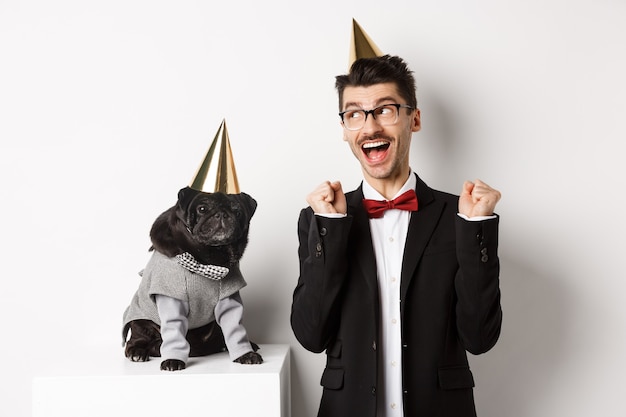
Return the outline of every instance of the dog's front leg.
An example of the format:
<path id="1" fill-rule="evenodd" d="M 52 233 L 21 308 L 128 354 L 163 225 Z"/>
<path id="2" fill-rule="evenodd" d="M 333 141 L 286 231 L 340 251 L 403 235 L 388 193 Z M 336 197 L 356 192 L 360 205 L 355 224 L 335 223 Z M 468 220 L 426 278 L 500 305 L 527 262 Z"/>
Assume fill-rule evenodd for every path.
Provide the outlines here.
<path id="1" fill-rule="evenodd" d="M 161 370 L 174 371 L 185 369 L 189 355 L 190 347 L 188 342 L 185 337 L 188 330 L 188 320 L 189 306 L 187 302 L 167 296 L 159 295 L 155 295 L 155 298 L 161 324 L 161 336 L 163 341 L 160 349 L 161 357 L 165 359 L 161 363 Z"/>
<path id="2" fill-rule="evenodd" d="M 256 352 L 258 345 L 253 347 L 248 337 L 246 330 L 242 324 L 243 312 L 243 302 L 239 293 L 239 292 L 219 301 L 215 309 L 216 320 L 222 329 L 227 348 L 231 359 L 235 362 L 243 364 L 259 364 L 263 363 L 263 359 L 261 355 Z"/>

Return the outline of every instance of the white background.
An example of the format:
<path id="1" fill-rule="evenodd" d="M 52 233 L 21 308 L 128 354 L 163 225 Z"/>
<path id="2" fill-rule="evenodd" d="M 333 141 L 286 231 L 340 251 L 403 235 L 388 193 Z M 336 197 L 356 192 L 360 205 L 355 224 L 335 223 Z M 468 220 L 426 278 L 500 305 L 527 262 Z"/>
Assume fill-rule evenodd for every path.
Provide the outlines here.
<path id="1" fill-rule="evenodd" d="M 287 1 L 33 1 L 0 0 L 0 214 L 2 283 L 0 305 L 0 415 L 15 417 L 30 415 L 31 382 L 40 361 L 67 360 L 98 345 L 111 345 L 111 355 L 123 355 L 120 343 L 120 318 L 138 283 L 137 273 L 148 258 L 148 231 L 156 216 L 175 203 L 177 190 L 187 185 L 224 118 L 227 124 L 241 187 L 259 201 L 242 267 L 249 285 L 243 292 L 247 326 L 253 339 L 261 343 L 291 344 L 293 416 L 302 417 L 316 415 L 324 356 L 307 352 L 298 346 L 289 325 L 291 298 L 298 276 L 296 222 L 308 192 L 325 179 L 340 179 L 348 190 L 358 186 L 361 170 L 341 137 L 333 77 L 347 70 L 351 21 L 354 17 L 384 52 L 403 56 L 415 71 L 424 129 L 414 136 L 411 165 L 430 186 L 458 194 L 463 180 L 479 177 L 500 190 L 503 329 L 499 344 L 486 355 L 470 358 L 475 375 L 477 408 L 481 417 L 624 416 L 626 327 L 624 155 L 626 103 L 626 6 L 623 0 L 437 1 L 318 1 L 299 4 Z"/>

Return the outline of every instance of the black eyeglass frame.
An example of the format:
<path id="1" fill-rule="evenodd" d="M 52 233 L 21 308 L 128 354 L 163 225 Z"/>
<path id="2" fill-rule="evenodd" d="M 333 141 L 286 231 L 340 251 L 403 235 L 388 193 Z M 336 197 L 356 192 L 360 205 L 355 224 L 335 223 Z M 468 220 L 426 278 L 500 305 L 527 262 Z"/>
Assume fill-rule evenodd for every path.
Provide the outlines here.
<path id="1" fill-rule="evenodd" d="M 368 110 L 360 109 L 346 110 L 342 112 L 338 113 L 341 120 L 342 125 L 348 130 L 354 131 L 362 129 L 366 122 L 369 114 L 376 120 L 375 112 L 383 107 L 392 106 L 396 107 L 397 114 L 399 115 L 399 108 L 405 108 L 415 110 L 415 107 L 408 105 L 404 104 L 392 103 L 388 103 L 376 107 L 372 109 Z M 361 110 L 365 115 L 362 127 L 355 129 L 349 129 L 345 124 L 344 119 L 344 115 L 349 112 L 356 112 Z M 396 122 L 392 123 L 393 126 L 397 121 L 396 117 Z"/>

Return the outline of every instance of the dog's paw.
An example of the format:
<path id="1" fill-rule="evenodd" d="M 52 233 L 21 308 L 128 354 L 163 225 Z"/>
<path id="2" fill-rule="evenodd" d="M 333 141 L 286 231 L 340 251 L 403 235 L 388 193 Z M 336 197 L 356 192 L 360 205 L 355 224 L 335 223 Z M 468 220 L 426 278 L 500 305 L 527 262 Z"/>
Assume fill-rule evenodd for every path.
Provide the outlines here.
<path id="1" fill-rule="evenodd" d="M 149 357 L 150 357 L 148 349 L 126 349 L 125 356 L 133 362 L 144 362 L 149 361 Z"/>
<path id="2" fill-rule="evenodd" d="M 236 362 L 242 364 L 259 364 L 263 363 L 263 359 L 261 355 L 255 352 L 249 352 L 245 354 L 234 360 L 234 362 Z"/>
<path id="3" fill-rule="evenodd" d="M 163 361 L 162 360 L 160 367 L 161 370 L 171 371 L 175 371 L 182 370 L 186 368 L 186 364 L 183 361 L 175 359 L 167 359 Z"/>

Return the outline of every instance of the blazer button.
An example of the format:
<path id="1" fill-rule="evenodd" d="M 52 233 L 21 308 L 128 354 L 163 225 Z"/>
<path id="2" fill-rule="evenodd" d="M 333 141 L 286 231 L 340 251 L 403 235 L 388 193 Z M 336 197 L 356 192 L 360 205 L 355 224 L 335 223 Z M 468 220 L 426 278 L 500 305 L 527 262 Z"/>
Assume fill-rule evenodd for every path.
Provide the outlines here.
<path id="1" fill-rule="evenodd" d="M 371 392 L 371 393 L 374 397 L 376 394 L 376 387 L 372 387 Z"/>
<path id="2" fill-rule="evenodd" d="M 484 263 L 487 262 L 489 258 L 488 255 L 484 255 L 481 257 L 481 261 Z"/>
<path id="3" fill-rule="evenodd" d="M 320 232 L 319 232 L 321 236 L 325 236 L 327 233 L 327 229 L 324 227 L 323 226 L 320 230 Z"/>
<path id="4" fill-rule="evenodd" d="M 318 258 L 322 256 L 322 247 L 321 243 L 317 243 L 316 248 L 315 256 Z"/>
<path id="5" fill-rule="evenodd" d="M 376 341 L 373 341 L 372 344 L 372 348 L 375 352 L 377 347 L 376 345 Z"/>
<path id="6" fill-rule="evenodd" d="M 481 251 L 482 256 L 483 255 L 486 255 L 488 251 L 487 248 L 483 248 Z"/>

